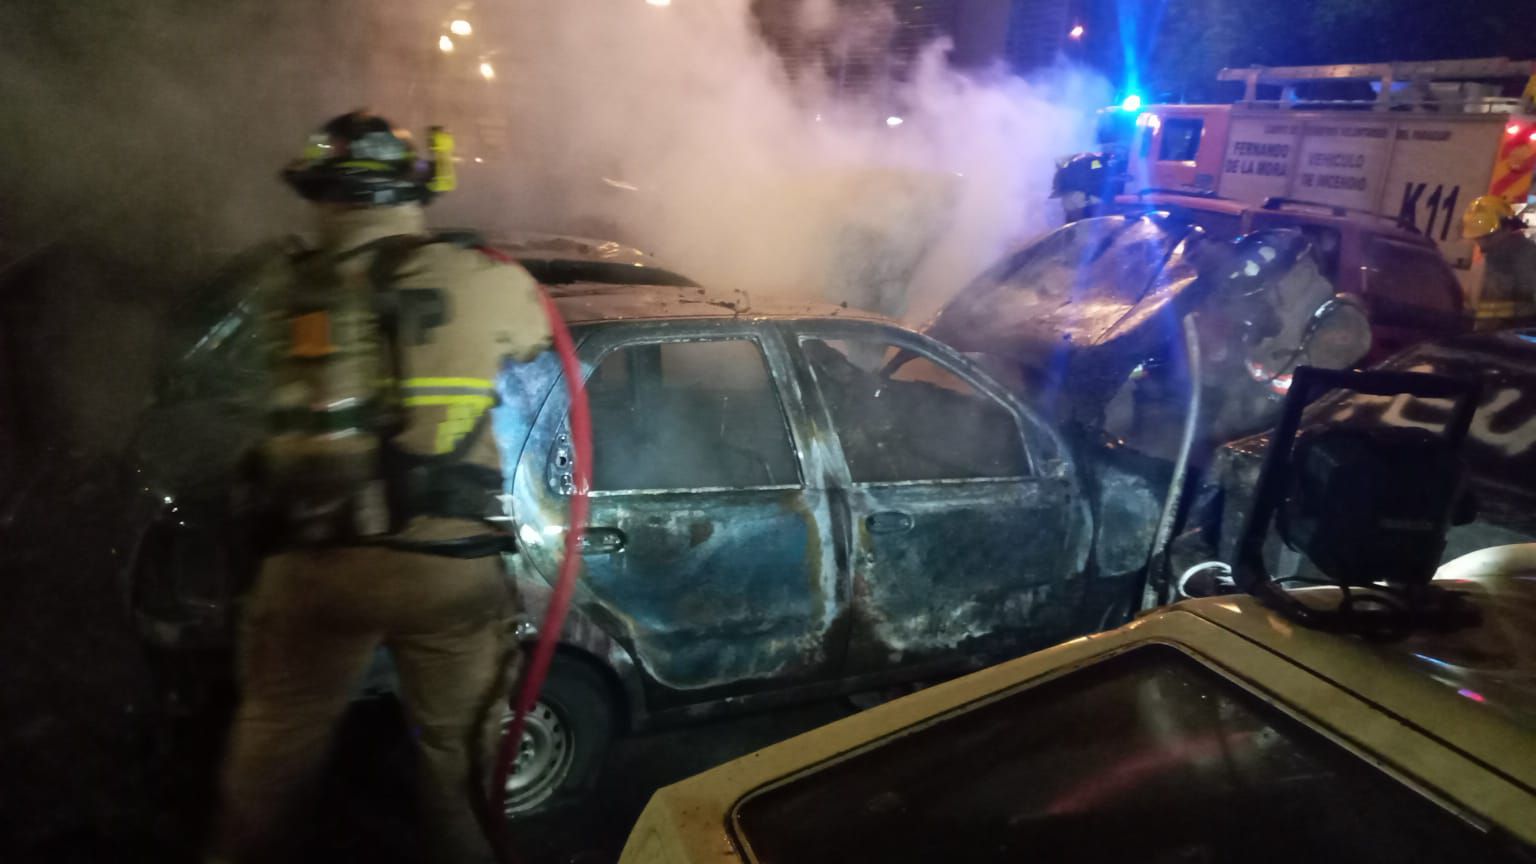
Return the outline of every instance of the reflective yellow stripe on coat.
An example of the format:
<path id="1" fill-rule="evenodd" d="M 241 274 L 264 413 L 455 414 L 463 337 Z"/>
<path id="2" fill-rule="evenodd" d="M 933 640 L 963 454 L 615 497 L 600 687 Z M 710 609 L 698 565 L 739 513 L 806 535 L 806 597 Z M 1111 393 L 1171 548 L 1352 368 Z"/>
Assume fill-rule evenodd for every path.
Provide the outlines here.
<path id="1" fill-rule="evenodd" d="M 401 403 L 407 408 L 441 406 L 447 409 L 445 419 L 439 423 L 436 432 L 434 449 L 438 454 L 449 453 L 473 430 L 483 414 L 496 403 L 494 384 L 488 379 L 465 377 L 417 377 L 403 380 L 401 387 Z"/>

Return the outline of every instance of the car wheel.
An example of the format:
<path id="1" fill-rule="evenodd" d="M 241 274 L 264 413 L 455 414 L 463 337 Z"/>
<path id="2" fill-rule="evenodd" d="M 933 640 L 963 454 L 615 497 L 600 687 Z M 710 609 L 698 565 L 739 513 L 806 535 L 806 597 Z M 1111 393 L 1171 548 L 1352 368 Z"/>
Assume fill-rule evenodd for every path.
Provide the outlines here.
<path id="1" fill-rule="evenodd" d="M 505 786 L 504 813 L 509 820 L 538 812 L 564 798 L 578 795 L 590 788 L 614 733 L 615 713 L 610 687 L 600 671 L 588 662 L 558 655 L 553 660 L 538 700 L 528 715 L 511 774 Z M 503 731 L 511 724 L 510 711 L 503 719 Z"/>

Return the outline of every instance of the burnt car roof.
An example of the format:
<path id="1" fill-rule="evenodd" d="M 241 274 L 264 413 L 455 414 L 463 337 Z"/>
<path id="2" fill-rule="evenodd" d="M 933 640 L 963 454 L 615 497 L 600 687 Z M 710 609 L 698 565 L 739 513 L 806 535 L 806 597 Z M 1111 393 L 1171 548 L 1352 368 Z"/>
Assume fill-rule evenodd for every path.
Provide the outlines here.
<path id="1" fill-rule="evenodd" d="M 655 259 L 640 249 L 613 241 L 572 235 L 531 231 L 515 231 L 498 236 L 492 244 L 516 257 L 538 257 L 561 258 L 569 260 L 610 261 L 622 263 L 654 263 Z"/>
<path id="2" fill-rule="evenodd" d="M 1194 268 L 1188 264 L 1188 240 L 1199 237 L 1200 231 L 1154 214 L 1136 217 L 1110 216 L 1087 219 L 1068 224 L 1024 245 L 972 281 L 945 304 L 924 330 L 963 351 L 990 354 L 1041 365 L 1061 350 L 1096 350 L 1122 341 L 1139 324 L 1184 299 L 1195 280 Z M 1143 354 L 1140 344 L 1126 353 Z"/>
<path id="3" fill-rule="evenodd" d="M 614 241 L 560 234 L 524 231 L 507 234 L 492 241 L 491 245 L 514 258 L 540 282 L 547 285 L 559 285 L 583 282 L 632 285 L 637 284 L 668 285 L 691 287 L 697 285 L 693 280 L 667 267 L 649 254 L 637 248 Z"/>
<path id="4" fill-rule="evenodd" d="M 575 283 L 550 287 L 550 293 L 567 324 L 579 325 L 632 320 L 695 319 L 708 318 L 842 318 L 893 324 L 897 322 L 874 313 L 846 306 L 820 302 L 778 300 L 753 296 L 743 291 L 722 291 L 693 286 L 651 285 L 623 285 L 603 283 Z"/>

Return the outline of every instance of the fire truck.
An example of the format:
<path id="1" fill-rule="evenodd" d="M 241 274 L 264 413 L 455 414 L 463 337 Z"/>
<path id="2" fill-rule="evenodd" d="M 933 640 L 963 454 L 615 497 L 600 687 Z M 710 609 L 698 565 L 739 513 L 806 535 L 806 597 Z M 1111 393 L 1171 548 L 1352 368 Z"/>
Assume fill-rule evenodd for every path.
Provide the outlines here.
<path id="1" fill-rule="evenodd" d="M 1225 69 L 1218 78 L 1243 84 L 1242 99 L 1232 104 L 1175 104 L 1146 106 L 1137 116 L 1127 159 L 1132 188 L 1212 195 L 1258 205 L 1271 200 L 1307 201 L 1344 213 L 1354 211 L 1387 216 L 1433 240 L 1455 270 L 1479 319 L 1498 320 L 1534 310 L 1513 309 L 1511 303 L 1481 302 L 1482 265 L 1474 245 L 1460 236 L 1460 216 L 1470 201 L 1484 194 L 1502 195 L 1518 209 L 1536 210 L 1531 178 L 1536 167 L 1536 62 L 1496 58 L 1451 61 Z"/>

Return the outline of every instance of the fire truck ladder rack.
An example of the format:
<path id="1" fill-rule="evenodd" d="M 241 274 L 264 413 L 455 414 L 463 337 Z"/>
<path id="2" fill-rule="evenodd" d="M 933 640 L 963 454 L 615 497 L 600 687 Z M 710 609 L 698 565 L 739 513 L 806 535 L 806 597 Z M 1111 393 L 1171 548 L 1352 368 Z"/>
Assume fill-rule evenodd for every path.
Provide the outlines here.
<path id="1" fill-rule="evenodd" d="M 1243 103 L 1254 107 L 1341 108 L 1384 110 L 1421 110 L 1466 113 L 1512 113 L 1533 108 L 1527 99 L 1492 95 L 1489 83 L 1526 81 L 1536 74 L 1536 61 L 1519 61 L 1501 57 L 1480 59 L 1310 66 L 1229 68 L 1219 71 L 1218 80 L 1244 83 Z M 1376 98 L 1369 100 L 1308 100 L 1296 98 L 1297 85 L 1329 81 L 1364 81 L 1376 83 Z M 1283 91 L 1279 100 L 1259 100 L 1260 85 L 1279 86 Z M 1448 92 L 1443 85 L 1461 85 Z M 1481 88 L 1485 95 L 1476 95 Z"/>

